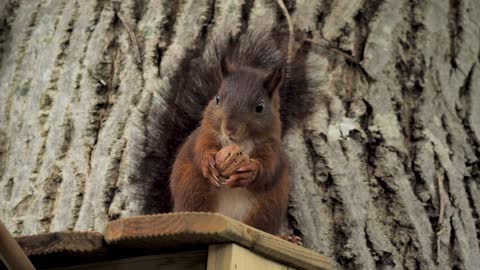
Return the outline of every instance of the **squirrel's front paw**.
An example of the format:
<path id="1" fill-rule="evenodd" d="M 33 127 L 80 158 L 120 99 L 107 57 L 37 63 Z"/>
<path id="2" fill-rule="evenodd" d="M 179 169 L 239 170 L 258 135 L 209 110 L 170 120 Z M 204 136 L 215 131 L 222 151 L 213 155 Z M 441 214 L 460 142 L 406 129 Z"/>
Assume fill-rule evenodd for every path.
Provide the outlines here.
<path id="1" fill-rule="evenodd" d="M 226 186 L 231 187 L 245 187 L 249 185 L 253 182 L 254 182 L 258 174 L 260 167 L 260 163 L 254 159 L 250 159 L 250 161 L 248 165 L 243 166 L 238 169 L 236 174 L 231 175 L 224 183 Z"/>
<path id="2" fill-rule="evenodd" d="M 201 164 L 202 168 L 202 173 L 204 177 L 208 179 L 211 184 L 220 187 L 218 170 L 216 168 L 216 164 L 215 159 L 216 151 L 209 151 L 211 152 L 206 152 L 203 156 Z"/>

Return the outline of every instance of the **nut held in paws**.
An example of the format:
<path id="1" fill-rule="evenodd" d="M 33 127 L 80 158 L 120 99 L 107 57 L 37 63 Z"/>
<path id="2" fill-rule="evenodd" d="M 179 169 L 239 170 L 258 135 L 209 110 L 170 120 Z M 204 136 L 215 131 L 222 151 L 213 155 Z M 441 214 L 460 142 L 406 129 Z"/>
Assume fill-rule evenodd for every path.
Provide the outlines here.
<path id="1" fill-rule="evenodd" d="M 249 160 L 248 156 L 243 154 L 239 146 L 235 144 L 230 145 L 223 148 L 217 153 L 215 157 L 216 163 L 218 167 L 218 170 L 221 176 L 228 178 L 230 175 L 235 174 L 236 170 L 242 166 L 248 164 Z"/>

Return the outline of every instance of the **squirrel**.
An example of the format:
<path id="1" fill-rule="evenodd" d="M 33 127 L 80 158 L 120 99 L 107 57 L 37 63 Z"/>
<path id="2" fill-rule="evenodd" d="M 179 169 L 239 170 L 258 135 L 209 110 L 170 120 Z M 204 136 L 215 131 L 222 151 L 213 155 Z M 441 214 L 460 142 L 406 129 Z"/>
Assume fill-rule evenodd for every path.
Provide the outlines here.
<path id="1" fill-rule="evenodd" d="M 147 131 L 145 143 L 139 147 L 140 156 L 139 169 L 143 176 L 141 197 L 143 204 L 143 213 L 148 214 L 175 211 L 196 211 L 219 212 L 271 234 L 277 234 L 282 221 L 286 217 L 290 184 L 288 160 L 282 145 L 282 137 L 288 129 L 297 124 L 309 114 L 312 100 L 308 90 L 309 84 L 305 72 L 305 56 L 308 49 L 305 44 L 299 49 L 286 72 L 287 50 L 276 44 L 285 44 L 286 35 L 257 32 L 213 41 L 203 55 L 192 59 L 187 57 L 180 65 L 180 70 L 170 81 L 172 89 L 162 104 L 154 102 L 147 117 Z M 224 182 L 220 181 L 215 162 L 215 152 L 232 143 L 239 145 L 244 153 L 250 157 L 250 161 Z"/>
<path id="2" fill-rule="evenodd" d="M 220 61 L 221 84 L 218 93 L 209 103 L 205 110 L 201 124 L 187 139 L 185 143 L 180 149 L 174 164 L 170 181 L 171 193 L 173 197 L 173 211 L 193 211 L 218 212 L 267 232 L 276 233 L 280 227 L 282 219 L 286 214 L 289 190 L 289 179 L 287 158 L 281 143 L 281 125 L 279 109 L 280 104 L 279 89 L 284 76 L 283 67 L 276 67 L 272 71 L 231 62 L 225 55 Z M 216 164 L 215 156 L 220 149 L 232 144 L 237 144 L 250 159 L 249 163 L 239 168 L 236 173 L 220 184 L 219 175 Z"/>

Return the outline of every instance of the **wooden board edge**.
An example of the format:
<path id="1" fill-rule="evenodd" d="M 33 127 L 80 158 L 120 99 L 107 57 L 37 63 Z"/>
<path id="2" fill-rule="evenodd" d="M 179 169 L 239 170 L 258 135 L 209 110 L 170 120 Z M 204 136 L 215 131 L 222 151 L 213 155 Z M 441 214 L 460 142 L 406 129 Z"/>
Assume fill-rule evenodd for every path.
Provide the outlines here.
<path id="1" fill-rule="evenodd" d="M 304 269 L 332 269 L 332 263 L 331 259 L 312 250 L 293 244 L 278 237 L 267 233 L 246 225 L 236 220 L 225 217 L 229 223 L 226 230 L 221 232 L 223 237 L 239 244 L 253 251 L 270 258 L 287 264 L 294 267 L 298 267 Z"/>
<path id="2" fill-rule="evenodd" d="M 170 213 L 154 215 L 148 215 L 129 217 L 116 220 L 107 224 L 104 234 L 105 241 L 109 244 L 114 244 L 118 242 L 135 239 L 144 238 L 149 238 L 176 235 L 179 234 L 218 235 L 227 230 L 228 223 L 222 215 L 216 213 L 196 212 L 181 212 L 179 213 Z"/>
<path id="3" fill-rule="evenodd" d="M 185 212 L 181 213 L 171 213 L 156 215 L 130 217 L 117 220 L 109 223 L 105 231 L 105 241 L 110 244 L 120 243 L 131 240 L 171 236 L 176 235 L 199 235 L 212 238 L 212 245 L 218 242 L 213 241 L 214 237 L 223 239 L 226 242 L 234 242 L 251 250 L 275 260 L 282 262 L 295 267 L 306 269 L 331 269 L 332 261 L 327 257 L 319 254 L 311 250 L 295 245 L 277 237 L 251 227 L 240 222 L 217 213 Z"/>
<path id="4" fill-rule="evenodd" d="M 15 239 L 19 244 L 27 255 L 30 256 L 43 255 L 56 253 L 67 252 L 83 253 L 99 251 L 107 248 L 103 240 L 104 238 L 103 234 L 96 232 L 53 232 L 51 233 L 47 233 L 35 235 L 15 237 Z"/>

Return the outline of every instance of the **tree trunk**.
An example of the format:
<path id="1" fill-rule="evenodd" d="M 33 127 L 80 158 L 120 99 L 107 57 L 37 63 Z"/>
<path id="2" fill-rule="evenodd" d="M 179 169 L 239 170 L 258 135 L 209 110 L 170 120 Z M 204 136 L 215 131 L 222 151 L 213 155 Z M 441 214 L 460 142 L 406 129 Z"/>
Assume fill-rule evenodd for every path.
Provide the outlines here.
<path id="1" fill-rule="evenodd" d="M 335 259 L 339 269 L 480 269 L 479 232 L 480 226 L 480 4 L 475 0 L 316 0 L 286 1 L 297 28 L 325 45 L 312 45 L 308 57 L 309 77 L 322 84 L 315 91 L 322 97 L 317 100 L 312 117 L 287 133 L 284 142 L 290 157 L 293 182 L 288 222 L 291 228 L 302 236 L 306 246 Z M 120 15 L 136 35 L 141 63 L 137 63 L 136 47 L 124 23 L 115 14 L 110 1 L 92 0 L 72 1 L 64 0 L 36 1 L 0 0 L 0 218 L 14 234 L 21 235 L 64 230 L 102 230 L 110 219 L 138 214 L 139 208 L 131 187 L 141 173 L 135 170 L 134 146 L 140 144 L 146 129 L 145 120 L 153 100 L 160 102 L 171 90 L 169 80 L 176 72 L 179 62 L 195 50 L 203 50 L 207 40 L 217 33 L 242 33 L 261 26 L 271 28 L 285 21 L 276 3 L 271 0 L 122 1 Z"/>

